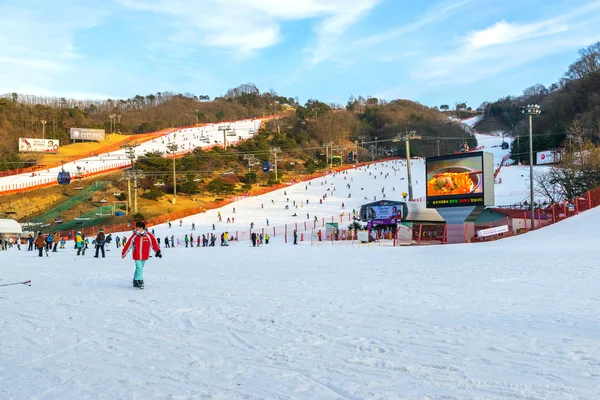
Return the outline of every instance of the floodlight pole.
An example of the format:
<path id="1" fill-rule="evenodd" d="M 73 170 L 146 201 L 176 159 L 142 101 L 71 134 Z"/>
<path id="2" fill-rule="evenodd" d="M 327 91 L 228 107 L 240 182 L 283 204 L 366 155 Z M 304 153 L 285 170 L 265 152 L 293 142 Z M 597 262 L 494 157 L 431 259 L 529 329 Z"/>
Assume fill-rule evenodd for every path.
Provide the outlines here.
<path id="1" fill-rule="evenodd" d="M 539 115 L 541 112 L 540 106 L 536 104 L 529 104 L 521 111 L 525 114 L 529 115 L 529 132 L 530 172 L 530 201 L 531 223 L 531 230 L 535 229 L 534 226 L 535 221 L 534 188 L 533 165 L 533 132 L 532 134 L 533 116 L 535 115 Z"/>

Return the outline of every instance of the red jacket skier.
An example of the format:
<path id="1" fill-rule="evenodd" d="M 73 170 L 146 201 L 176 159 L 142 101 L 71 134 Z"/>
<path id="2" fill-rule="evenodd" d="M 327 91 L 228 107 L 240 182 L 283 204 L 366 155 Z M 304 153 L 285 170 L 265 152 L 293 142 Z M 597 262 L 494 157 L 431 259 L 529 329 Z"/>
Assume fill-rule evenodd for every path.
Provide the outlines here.
<path id="1" fill-rule="evenodd" d="M 148 260 L 151 247 L 155 252 L 156 257 L 162 258 L 160 248 L 154 236 L 146 230 L 145 222 L 136 222 L 136 230 L 133 234 L 127 241 L 122 250 L 122 258 L 125 258 L 128 252 L 132 250 L 133 259 L 135 260 L 136 267 L 133 280 L 133 286 L 143 289 L 144 285 L 143 280 L 143 271 L 145 262 Z"/>

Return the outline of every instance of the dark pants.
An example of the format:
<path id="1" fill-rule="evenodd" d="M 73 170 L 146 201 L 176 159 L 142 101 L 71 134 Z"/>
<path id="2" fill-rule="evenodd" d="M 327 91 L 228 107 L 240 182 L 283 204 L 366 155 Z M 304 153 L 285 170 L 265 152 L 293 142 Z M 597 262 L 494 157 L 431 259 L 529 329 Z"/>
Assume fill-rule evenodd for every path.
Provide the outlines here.
<path id="1" fill-rule="evenodd" d="M 33 251 L 33 242 L 32 242 L 28 244 L 28 251 Z"/>
<path id="2" fill-rule="evenodd" d="M 55 242 L 53 248 L 52 252 L 53 250 L 53 252 L 57 252 L 57 250 L 58 242 Z"/>
<path id="3" fill-rule="evenodd" d="M 39 253 L 39 257 L 43 257 L 43 253 L 44 247 L 38 247 Z"/>
<path id="4" fill-rule="evenodd" d="M 96 245 L 96 249 L 95 256 L 93 256 L 97 258 L 99 254 L 100 249 L 102 253 L 102 258 L 105 258 L 105 253 L 104 244 L 101 245 Z"/>
<path id="5" fill-rule="evenodd" d="M 78 256 L 81 255 L 85 255 L 85 248 L 83 244 L 82 243 L 82 247 L 78 248 L 77 254 Z"/>

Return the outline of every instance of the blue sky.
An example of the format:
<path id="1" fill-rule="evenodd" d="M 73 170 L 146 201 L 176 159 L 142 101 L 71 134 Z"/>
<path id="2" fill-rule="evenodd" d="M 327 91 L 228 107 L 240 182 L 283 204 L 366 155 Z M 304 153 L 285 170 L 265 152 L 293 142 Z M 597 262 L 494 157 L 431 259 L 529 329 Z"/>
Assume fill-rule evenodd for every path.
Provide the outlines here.
<path id="1" fill-rule="evenodd" d="M 60 0 L 0 0 L 0 72 L 0 93 L 19 93 L 97 99 L 130 97 L 163 91 L 185 92 L 217 96 L 242 83 L 253 82 L 263 91 L 273 89 L 281 95 L 298 98 L 302 103 L 311 98 L 344 105 L 352 94 L 388 99 L 406 98 L 431 106 L 465 101 L 473 106 L 508 95 L 520 95 L 523 89 L 536 83 L 548 85 L 556 81 L 576 58 L 578 49 L 600 41 L 600 1 L 566 0 L 424 0 L 418 1 L 386 0 Z"/>

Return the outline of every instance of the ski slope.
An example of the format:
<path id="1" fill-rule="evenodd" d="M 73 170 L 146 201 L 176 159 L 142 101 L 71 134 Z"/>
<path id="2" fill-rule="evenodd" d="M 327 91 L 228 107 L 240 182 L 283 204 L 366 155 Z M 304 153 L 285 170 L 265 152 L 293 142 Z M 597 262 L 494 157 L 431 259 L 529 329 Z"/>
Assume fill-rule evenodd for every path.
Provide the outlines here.
<path id="1" fill-rule="evenodd" d="M 136 158 L 149 152 L 160 152 L 166 154 L 171 152 L 167 147 L 170 142 L 179 145 L 178 153 L 188 152 L 198 147 L 204 148 L 223 144 L 223 134 L 217 127 L 224 125 L 230 126 L 235 136 L 227 136 L 227 144 L 251 138 L 260 126 L 262 119 L 255 120 L 246 120 L 220 124 L 211 124 L 199 127 L 177 129 L 165 136 L 140 144 L 135 149 Z M 64 164 L 64 170 L 70 172 L 71 176 L 75 176 L 79 172 L 83 173 L 107 169 L 114 167 L 125 167 L 131 164 L 126 153 L 126 148 L 102 154 L 97 156 L 85 158 Z M 36 185 L 45 182 L 49 179 L 55 180 L 62 167 L 57 167 L 39 171 L 34 174 L 29 173 L 0 177 L 0 190 L 6 190 L 13 185 L 29 184 Z"/>
<path id="2" fill-rule="evenodd" d="M 481 244 L 394 248 L 373 246 L 285 245 L 279 236 L 260 248 L 233 242 L 230 247 L 163 249 L 163 259 L 151 258 L 145 268 L 145 291 L 131 288 L 133 262 L 112 248 L 106 258 L 76 257 L 72 246 L 43 258 L 25 250 L 0 252 L 0 284 L 31 279 L 34 285 L 0 287 L 0 398 L 5 399 L 410 399 L 592 399 L 600 397 L 600 343 L 597 339 L 600 267 L 594 254 L 600 210 L 593 210 L 524 236 Z M 236 205 L 238 214 L 255 213 L 257 204 Z M 160 229 L 160 232 L 189 233 L 189 226 Z M 381 188 L 378 177 L 369 187 L 372 194 Z"/>

